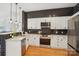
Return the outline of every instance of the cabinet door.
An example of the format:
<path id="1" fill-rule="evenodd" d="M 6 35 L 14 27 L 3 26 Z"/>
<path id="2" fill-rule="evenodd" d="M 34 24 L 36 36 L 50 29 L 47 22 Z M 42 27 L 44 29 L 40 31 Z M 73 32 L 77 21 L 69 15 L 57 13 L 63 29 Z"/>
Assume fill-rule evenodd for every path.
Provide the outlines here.
<path id="1" fill-rule="evenodd" d="M 29 22 L 28 25 L 28 29 L 35 29 L 35 23 L 33 22 Z"/>
<path id="2" fill-rule="evenodd" d="M 67 44 L 68 40 L 67 42 L 67 36 L 63 36 L 62 39 L 63 46 L 62 47 L 67 49 Z"/>
<path id="3" fill-rule="evenodd" d="M 28 19 L 28 26 L 27 24 L 28 28 L 29 29 L 34 29 L 35 25 L 34 27 L 34 18 L 30 18 L 32 19 Z"/>
<path id="4" fill-rule="evenodd" d="M 34 18 L 31 18 L 27 20 L 29 24 L 29 22 L 34 22 Z"/>
<path id="5" fill-rule="evenodd" d="M 41 22 L 46 22 L 46 18 L 40 18 L 41 20 Z"/>
<path id="6" fill-rule="evenodd" d="M 37 23 L 36 21 L 37 29 L 41 29 L 41 19 L 39 18 L 37 18 Z"/>
<path id="7" fill-rule="evenodd" d="M 33 28 L 31 29 L 36 29 L 36 22 L 32 22 L 31 26 Z"/>
<path id="8" fill-rule="evenodd" d="M 61 35 L 53 35 L 51 38 L 51 48 L 66 48 L 67 50 L 67 36 Z"/>
<path id="9" fill-rule="evenodd" d="M 56 29 L 56 23 L 55 19 L 52 18 L 51 21 L 51 29 Z"/>
<path id="10" fill-rule="evenodd" d="M 59 29 L 67 29 L 67 22 L 66 17 L 59 17 L 57 21 L 56 22 L 56 28 Z"/>
<path id="11" fill-rule="evenodd" d="M 32 19 L 28 19 L 28 29 L 41 29 L 40 23 L 40 19 L 38 18 L 34 18 Z M 31 22 L 31 20 L 32 20 L 32 21 Z"/>
<path id="12" fill-rule="evenodd" d="M 56 24 L 52 22 L 51 25 L 51 29 L 56 29 L 55 25 Z"/>
<path id="13" fill-rule="evenodd" d="M 40 22 L 35 22 L 34 25 L 34 29 L 41 29 L 41 27 Z"/>
<path id="14" fill-rule="evenodd" d="M 27 24 L 28 29 L 31 29 L 32 27 L 32 22 L 28 22 L 28 26 Z"/>
<path id="15" fill-rule="evenodd" d="M 51 48 L 57 48 L 57 36 L 53 35 L 52 37 L 51 35 Z"/>
<path id="16" fill-rule="evenodd" d="M 51 29 L 68 29 L 68 22 L 69 16 L 64 16 L 66 17 L 54 17 L 50 19 L 52 19 L 51 22 Z"/>
<path id="17" fill-rule="evenodd" d="M 46 22 L 51 22 L 51 18 L 49 17 L 47 17 L 46 20 Z"/>
<path id="18" fill-rule="evenodd" d="M 39 46 L 40 42 L 39 40 L 39 36 L 37 35 L 31 35 L 29 39 L 29 43 L 30 45 Z"/>
<path id="19" fill-rule="evenodd" d="M 33 36 L 31 34 L 29 37 L 29 45 L 33 45 Z"/>
<path id="20" fill-rule="evenodd" d="M 62 36 L 64 35 L 60 36 L 59 37 L 57 42 L 58 48 L 66 48 L 67 50 L 67 36 Z"/>
<path id="21" fill-rule="evenodd" d="M 33 42 L 35 46 L 39 46 L 40 44 L 40 40 L 38 35 L 36 35 L 33 40 L 35 40 Z"/>

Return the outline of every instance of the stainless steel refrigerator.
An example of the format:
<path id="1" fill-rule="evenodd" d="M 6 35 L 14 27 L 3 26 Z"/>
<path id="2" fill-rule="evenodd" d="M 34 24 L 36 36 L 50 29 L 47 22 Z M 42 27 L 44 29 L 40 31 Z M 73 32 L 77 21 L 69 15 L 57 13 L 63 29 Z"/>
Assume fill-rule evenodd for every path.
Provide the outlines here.
<path id="1" fill-rule="evenodd" d="M 77 16 L 71 18 L 68 22 L 68 30 L 69 28 L 68 35 L 68 49 L 74 50 L 75 51 L 79 53 L 79 15 L 75 15 Z"/>

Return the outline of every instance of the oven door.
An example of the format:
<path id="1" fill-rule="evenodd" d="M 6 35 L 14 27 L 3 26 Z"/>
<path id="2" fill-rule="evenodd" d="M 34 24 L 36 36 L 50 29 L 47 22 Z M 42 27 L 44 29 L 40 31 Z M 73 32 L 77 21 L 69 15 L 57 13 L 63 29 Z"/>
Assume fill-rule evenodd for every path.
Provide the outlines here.
<path id="1" fill-rule="evenodd" d="M 42 38 L 40 40 L 40 45 L 50 45 L 50 39 L 46 39 Z"/>

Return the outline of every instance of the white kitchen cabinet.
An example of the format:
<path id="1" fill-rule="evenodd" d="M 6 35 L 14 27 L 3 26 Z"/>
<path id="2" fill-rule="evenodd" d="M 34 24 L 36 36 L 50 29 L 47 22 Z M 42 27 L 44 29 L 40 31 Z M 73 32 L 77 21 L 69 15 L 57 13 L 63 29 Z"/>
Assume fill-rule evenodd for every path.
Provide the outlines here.
<path id="1" fill-rule="evenodd" d="M 33 39 L 33 45 L 38 46 L 40 45 L 40 40 L 38 35 L 36 35 Z"/>
<path id="2" fill-rule="evenodd" d="M 46 18 L 40 18 L 41 22 L 46 22 Z"/>
<path id="3" fill-rule="evenodd" d="M 57 48 L 57 36 L 53 35 L 51 35 L 51 48 Z"/>
<path id="4" fill-rule="evenodd" d="M 33 22 L 40 22 L 40 18 L 33 18 Z"/>
<path id="5" fill-rule="evenodd" d="M 51 23 L 51 29 L 68 29 L 68 20 L 70 16 L 65 16 L 63 17 L 52 17 L 51 20 L 52 18 Z"/>
<path id="6" fill-rule="evenodd" d="M 30 18 L 32 19 L 28 19 L 28 26 L 27 24 L 28 29 L 41 29 L 40 20 L 39 18 L 32 18 L 34 19 Z"/>
<path id="7" fill-rule="evenodd" d="M 67 29 L 67 21 L 68 17 L 57 17 L 56 22 L 56 29 Z"/>
<path id="8" fill-rule="evenodd" d="M 51 18 L 49 17 L 43 17 L 45 18 L 40 18 L 40 21 L 43 22 L 51 22 Z"/>
<path id="9" fill-rule="evenodd" d="M 41 29 L 41 26 L 39 22 L 29 22 L 28 25 L 28 29 Z"/>
<path id="10" fill-rule="evenodd" d="M 51 29 L 56 29 L 56 20 L 53 18 L 51 18 Z"/>
<path id="11" fill-rule="evenodd" d="M 52 17 L 47 17 L 46 20 L 46 22 L 51 22 L 52 21 Z"/>
<path id="12" fill-rule="evenodd" d="M 6 56 L 20 56 L 25 55 L 26 47 L 26 38 L 24 37 L 13 37 L 15 38 L 6 39 Z"/>
<path id="13" fill-rule="evenodd" d="M 28 22 L 27 26 L 29 28 L 27 29 L 32 29 L 32 22 Z"/>
<path id="14" fill-rule="evenodd" d="M 33 45 L 33 38 L 31 34 L 30 33 L 29 40 L 29 45 Z"/>
<path id="15" fill-rule="evenodd" d="M 29 40 L 29 45 L 39 46 L 40 44 L 40 40 L 39 37 L 40 39 L 39 35 L 32 35 L 31 33 Z"/>
<path id="16" fill-rule="evenodd" d="M 34 22 L 34 18 L 30 18 L 26 21 L 30 22 Z"/>
<path id="17" fill-rule="evenodd" d="M 63 48 L 67 49 L 67 36 L 63 35 L 52 35 L 51 38 L 51 48 Z"/>
<path id="18" fill-rule="evenodd" d="M 35 26 L 34 29 L 41 29 L 41 27 L 40 22 L 35 22 L 34 25 Z"/>
<path id="19" fill-rule="evenodd" d="M 40 18 L 36 18 L 35 24 L 36 28 L 35 26 L 36 29 L 41 29 L 41 23 Z"/>
<path id="20" fill-rule="evenodd" d="M 51 24 L 51 29 L 68 29 L 68 20 L 70 16 L 64 16 L 60 17 L 50 17 L 38 18 L 32 18 L 28 19 L 28 29 L 41 29 L 41 22 L 50 22 Z"/>
<path id="21" fill-rule="evenodd" d="M 28 25 L 28 29 L 35 29 L 35 22 L 29 22 Z"/>
<path id="22" fill-rule="evenodd" d="M 34 19 L 32 18 L 30 19 L 28 19 L 27 22 L 28 29 L 32 29 L 32 28 L 34 25 Z"/>
<path id="23" fill-rule="evenodd" d="M 58 39 L 59 37 L 58 42 L 58 48 L 63 48 L 67 49 L 67 36 L 61 35 L 59 35 Z"/>

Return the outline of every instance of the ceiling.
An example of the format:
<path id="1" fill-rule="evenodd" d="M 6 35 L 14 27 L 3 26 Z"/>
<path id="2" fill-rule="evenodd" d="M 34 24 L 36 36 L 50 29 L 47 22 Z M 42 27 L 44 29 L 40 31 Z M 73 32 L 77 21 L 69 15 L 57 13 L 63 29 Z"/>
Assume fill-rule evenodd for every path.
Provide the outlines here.
<path id="1" fill-rule="evenodd" d="M 40 10 L 50 9 L 63 8 L 68 7 L 72 7 L 76 5 L 78 3 L 21 3 L 18 5 L 21 5 L 23 10 L 27 12 Z"/>

